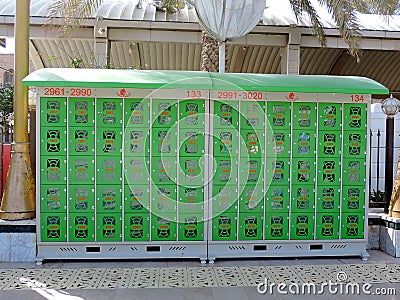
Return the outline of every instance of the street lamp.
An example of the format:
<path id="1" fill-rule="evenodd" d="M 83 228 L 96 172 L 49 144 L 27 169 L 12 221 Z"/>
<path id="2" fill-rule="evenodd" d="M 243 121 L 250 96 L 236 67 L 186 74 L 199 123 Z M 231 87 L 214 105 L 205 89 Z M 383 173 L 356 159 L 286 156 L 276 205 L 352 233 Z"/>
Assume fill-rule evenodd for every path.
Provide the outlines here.
<path id="1" fill-rule="evenodd" d="M 386 201 L 385 209 L 385 213 L 389 212 L 391 216 L 396 205 L 396 201 L 391 202 L 391 197 L 393 186 L 393 157 L 394 129 L 394 117 L 399 111 L 400 101 L 391 95 L 390 97 L 385 99 L 382 103 L 381 107 L 383 112 L 386 114 L 386 140 L 385 163 L 385 203 Z"/>

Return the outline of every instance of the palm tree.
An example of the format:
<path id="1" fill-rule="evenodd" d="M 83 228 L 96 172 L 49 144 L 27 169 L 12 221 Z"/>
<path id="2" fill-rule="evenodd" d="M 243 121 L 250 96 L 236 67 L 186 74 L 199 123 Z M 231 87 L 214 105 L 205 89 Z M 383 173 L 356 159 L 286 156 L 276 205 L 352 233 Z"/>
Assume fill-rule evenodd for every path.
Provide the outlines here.
<path id="1" fill-rule="evenodd" d="M 361 37 L 356 12 L 359 11 L 384 15 L 389 15 L 400 12 L 399 0 L 318 0 L 319 3 L 327 8 L 328 12 L 332 15 L 341 36 L 347 44 L 349 52 L 353 56 L 359 61 L 360 57 L 359 45 Z M 53 24 L 56 17 L 61 17 L 61 31 L 63 35 L 73 32 L 73 30 L 79 28 L 82 20 L 92 17 L 93 13 L 99 9 L 104 2 L 101 0 L 55 0 L 50 3 L 48 10 L 48 24 Z M 298 20 L 303 19 L 304 15 L 309 17 L 315 35 L 322 46 L 326 46 L 326 36 L 320 19 L 311 1 L 312 0 L 289 0 L 290 4 L 295 15 Z M 202 70 L 214 72 L 218 71 L 218 42 L 208 36 L 204 31 L 202 34 L 203 47 L 202 54 Z M 193 0 L 162 0 L 153 2 L 158 10 L 163 10 L 169 13 L 176 13 L 187 5 L 193 5 Z M 140 5 L 143 1 L 139 0 Z"/>

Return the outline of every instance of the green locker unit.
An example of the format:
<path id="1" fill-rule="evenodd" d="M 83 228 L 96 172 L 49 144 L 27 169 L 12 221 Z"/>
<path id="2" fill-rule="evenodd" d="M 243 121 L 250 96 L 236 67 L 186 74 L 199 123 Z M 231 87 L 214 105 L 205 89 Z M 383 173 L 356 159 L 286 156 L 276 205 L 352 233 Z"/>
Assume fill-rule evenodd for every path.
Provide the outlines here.
<path id="1" fill-rule="evenodd" d="M 38 261 L 49 259 L 117 259 L 194 258 L 212 262 L 217 258 L 246 257 L 335 256 L 358 255 L 366 259 L 366 217 L 369 158 L 367 133 L 370 127 L 369 111 L 372 94 L 387 94 L 388 90 L 377 82 L 365 78 L 325 76 L 298 76 L 255 74 L 224 74 L 201 72 L 118 70 L 60 69 L 40 69 L 23 80 L 23 85 L 37 88 L 37 157 L 38 165 L 36 177 Z"/>

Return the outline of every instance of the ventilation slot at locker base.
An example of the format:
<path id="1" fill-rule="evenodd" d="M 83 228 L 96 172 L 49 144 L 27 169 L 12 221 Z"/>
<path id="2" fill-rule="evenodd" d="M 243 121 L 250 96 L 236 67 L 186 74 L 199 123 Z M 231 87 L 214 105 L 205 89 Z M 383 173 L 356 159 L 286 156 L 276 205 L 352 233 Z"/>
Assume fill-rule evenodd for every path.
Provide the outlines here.
<path id="1" fill-rule="evenodd" d="M 339 244 L 333 244 L 335 245 L 331 245 L 331 249 L 342 249 L 347 247 L 347 245 Z"/>
<path id="2" fill-rule="evenodd" d="M 77 252 L 78 250 L 76 248 L 72 247 L 64 247 L 60 248 L 60 251 L 63 252 Z"/>
<path id="3" fill-rule="evenodd" d="M 310 250 L 323 250 L 323 245 L 321 244 L 317 245 L 311 245 L 309 246 Z"/>
<path id="4" fill-rule="evenodd" d="M 98 246 L 92 246 L 90 247 L 86 247 L 86 252 L 89 253 L 100 253 L 100 247 Z"/>
<path id="5" fill-rule="evenodd" d="M 239 246 L 231 245 L 227 248 L 229 248 L 229 250 L 246 250 L 246 247 L 245 246 L 237 245 Z"/>
<path id="6" fill-rule="evenodd" d="M 254 245 L 254 251 L 266 251 L 267 249 L 267 245 Z"/>
<path id="7" fill-rule="evenodd" d="M 160 246 L 147 246 L 146 251 L 149 252 L 160 252 L 161 250 L 160 251 Z"/>

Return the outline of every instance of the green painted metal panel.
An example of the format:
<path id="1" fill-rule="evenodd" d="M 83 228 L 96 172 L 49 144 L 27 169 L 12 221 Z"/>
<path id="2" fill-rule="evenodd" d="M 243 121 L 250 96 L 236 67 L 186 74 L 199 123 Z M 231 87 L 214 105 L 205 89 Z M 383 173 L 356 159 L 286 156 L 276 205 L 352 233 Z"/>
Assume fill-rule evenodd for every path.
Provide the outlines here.
<path id="1" fill-rule="evenodd" d="M 241 149 L 240 153 L 241 157 L 262 158 L 264 157 L 265 149 L 265 136 L 263 131 L 258 131 L 251 129 L 240 129 L 241 145 Z"/>
<path id="2" fill-rule="evenodd" d="M 152 156 L 176 156 L 177 148 L 177 128 L 176 127 L 172 128 L 152 128 Z"/>
<path id="3" fill-rule="evenodd" d="M 66 185 L 40 185 L 40 211 L 46 213 L 65 213 L 67 204 L 66 197 L 67 199 L 66 192 Z"/>
<path id="4" fill-rule="evenodd" d="M 95 103 L 93 98 L 68 98 L 68 126 L 75 126 L 88 128 L 94 126 L 95 119 L 95 115 L 94 111 Z"/>
<path id="5" fill-rule="evenodd" d="M 129 70 L 71 69 L 55 68 L 45 68 L 34 72 L 23 79 L 23 86 L 41 86 L 46 87 L 53 86 L 66 87 L 117 88 L 116 95 L 122 85 L 126 88 L 171 89 L 199 89 L 234 90 L 264 91 L 277 92 L 302 92 L 325 93 L 366 94 L 389 94 L 388 89 L 375 81 L 364 77 L 344 76 L 296 75 L 227 73 L 223 74 L 191 71 L 171 71 Z"/>
<path id="6" fill-rule="evenodd" d="M 257 185 L 253 184 L 250 184 L 240 187 L 240 192 L 241 192 L 239 200 L 239 213 L 256 212 L 263 212 L 264 207 L 264 203 L 263 182 Z"/>
<path id="7" fill-rule="evenodd" d="M 356 158 L 365 159 L 366 155 L 367 143 L 366 133 L 364 129 L 363 131 L 344 131 L 344 147 L 343 151 L 344 153 L 344 157 L 350 158 Z"/>
<path id="8" fill-rule="evenodd" d="M 304 130 L 308 130 L 311 132 L 315 131 L 316 125 L 316 103 L 306 103 L 297 102 L 293 103 L 293 129 Z"/>
<path id="9" fill-rule="evenodd" d="M 40 123 L 41 127 L 66 127 L 66 98 L 54 98 L 40 97 Z"/>
<path id="10" fill-rule="evenodd" d="M 178 118 L 177 117 L 178 114 L 177 105 L 178 100 L 157 99 L 153 99 L 152 104 L 152 122 L 151 126 L 154 128 L 172 128 L 176 123 Z"/>
<path id="11" fill-rule="evenodd" d="M 240 104 L 240 116 L 241 114 L 240 122 L 240 126 L 243 130 L 243 128 L 256 130 L 260 130 L 264 131 L 265 121 L 265 102 L 249 101 L 241 101 Z"/>
<path id="12" fill-rule="evenodd" d="M 61 185 L 65 184 L 67 171 L 66 157 L 48 157 L 42 156 L 40 159 L 40 176 L 41 184 Z"/>
<path id="13" fill-rule="evenodd" d="M 205 121 L 205 100 L 184 100 L 179 102 L 179 116 L 180 114 L 179 127 L 182 128 L 191 128 L 204 129 Z"/>
<path id="14" fill-rule="evenodd" d="M 339 215 L 338 213 L 328 213 L 324 212 L 324 213 L 317 214 L 316 231 L 316 239 L 319 240 L 323 240 L 327 239 L 332 240 L 337 240 L 339 237 L 338 230 L 339 232 L 339 224 L 340 220 Z"/>
<path id="15" fill-rule="evenodd" d="M 153 157 L 152 160 L 152 179 L 154 183 L 159 184 L 175 184 L 177 179 L 177 172 L 176 167 L 177 165 L 176 158 L 172 157 Z"/>
<path id="16" fill-rule="evenodd" d="M 270 213 L 266 214 L 265 223 L 265 239 L 268 240 L 288 240 L 289 238 L 289 217 L 288 213 L 274 212 L 275 213 Z"/>
<path id="17" fill-rule="evenodd" d="M 122 240 L 122 218 L 120 213 L 97 213 L 96 216 L 96 241 L 101 242 L 117 242 Z"/>
<path id="18" fill-rule="evenodd" d="M 341 238 L 344 239 L 363 239 L 364 237 L 364 213 L 342 213 L 341 220 Z"/>
<path id="19" fill-rule="evenodd" d="M 287 158 L 279 158 L 273 159 L 267 159 L 266 166 L 266 177 L 267 175 L 266 181 L 269 182 L 270 180 L 270 184 L 274 186 L 278 185 L 281 186 L 287 184 L 289 184 L 290 178 L 290 168 L 289 159 Z"/>
<path id="20" fill-rule="evenodd" d="M 97 128 L 96 133 L 97 147 L 96 151 L 96 155 L 121 156 L 122 142 L 122 130 L 119 128 L 106 127 L 104 128 Z"/>
<path id="21" fill-rule="evenodd" d="M 238 178 L 238 167 L 237 163 L 238 163 L 236 159 L 232 157 L 216 157 L 214 160 L 214 171 L 213 182 L 218 185 L 229 184 L 234 184 L 237 182 Z"/>
<path id="22" fill-rule="evenodd" d="M 332 103 L 318 103 L 318 126 L 320 131 L 341 131 L 342 123 L 342 104 Z"/>
<path id="23" fill-rule="evenodd" d="M 124 134 L 124 157 L 148 156 L 149 155 L 150 147 L 150 132 L 148 128 L 142 128 L 130 126 L 125 129 Z"/>
<path id="24" fill-rule="evenodd" d="M 148 128 L 150 124 L 150 103 L 149 99 L 124 99 L 124 111 L 125 125 L 127 129 L 134 129 L 138 127 L 141 128 Z"/>
<path id="25" fill-rule="evenodd" d="M 344 106 L 344 130 L 354 131 L 355 130 L 366 130 L 367 122 L 367 104 L 349 104 L 345 103 Z"/>
<path id="26" fill-rule="evenodd" d="M 266 205 L 265 211 L 267 214 L 274 213 L 281 213 L 279 212 L 285 213 L 289 211 L 289 207 L 290 191 L 289 185 L 283 186 L 277 186 L 273 185 L 268 187 L 265 197 L 265 207 Z"/>
<path id="27" fill-rule="evenodd" d="M 315 157 L 316 151 L 316 136 L 315 131 L 311 129 L 312 130 L 293 130 L 292 136 L 293 152 L 293 157 Z"/>
<path id="28" fill-rule="evenodd" d="M 262 213 L 258 213 L 252 212 L 254 213 L 240 213 L 239 216 L 239 240 L 262 240 L 263 238 L 263 215 Z"/>
<path id="29" fill-rule="evenodd" d="M 344 186 L 349 185 L 364 185 L 366 180 L 366 171 L 365 160 L 360 159 L 344 158 L 343 161 L 343 173 L 342 178 L 343 184 Z"/>
<path id="30" fill-rule="evenodd" d="M 268 102 L 267 105 L 267 121 L 269 122 L 269 126 L 275 131 L 276 130 L 290 130 L 291 118 L 291 103 L 279 102 Z"/>
<path id="31" fill-rule="evenodd" d="M 73 156 L 69 158 L 69 183 L 74 184 L 94 184 L 94 156 Z"/>
<path id="32" fill-rule="evenodd" d="M 315 204 L 315 196 L 314 185 L 301 185 L 297 186 L 293 185 L 291 189 L 292 191 L 291 211 L 294 212 L 299 213 L 310 212 L 314 212 Z"/>
<path id="33" fill-rule="evenodd" d="M 189 187 L 179 186 L 179 191 L 178 198 L 179 196 L 178 210 L 180 213 L 201 214 L 204 212 L 204 191 L 203 187 L 191 188 Z"/>
<path id="34" fill-rule="evenodd" d="M 250 184 L 257 184 L 261 186 L 263 186 L 264 178 L 264 170 L 263 159 L 253 158 L 241 158 L 240 161 L 240 183 L 241 185 Z"/>
<path id="35" fill-rule="evenodd" d="M 204 157 L 180 157 L 179 162 L 179 184 L 188 187 L 198 187 L 204 185 Z"/>
<path id="36" fill-rule="evenodd" d="M 213 151 L 214 156 L 221 156 L 225 157 L 230 156 L 238 156 L 238 148 L 239 142 L 238 131 L 229 129 L 229 128 L 225 129 L 215 128 L 213 133 L 213 137 L 214 145 Z"/>
<path id="37" fill-rule="evenodd" d="M 179 154 L 182 158 L 182 156 L 202 156 L 204 153 L 205 134 L 197 130 L 180 128 L 179 133 Z"/>
<path id="38" fill-rule="evenodd" d="M 120 157 L 97 156 L 96 161 L 96 178 L 97 184 L 120 184 L 122 179 L 122 162 Z"/>
<path id="39" fill-rule="evenodd" d="M 236 213 L 221 213 L 221 214 L 214 217 L 213 216 L 212 223 L 212 240 L 217 241 L 219 241 L 236 240 L 237 234 L 237 218 Z"/>
<path id="40" fill-rule="evenodd" d="M 290 238 L 293 240 L 312 240 L 313 238 L 314 224 L 314 214 L 312 213 L 292 213 L 291 216 L 291 225 Z"/>
<path id="41" fill-rule="evenodd" d="M 172 213 L 176 212 L 177 204 L 177 189 L 176 185 L 163 185 L 153 185 L 151 191 L 152 195 L 151 204 L 151 209 L 152 213 L 162 213 L 160 214 L 168 213 Z"/>
<path id="42" fill-rule="evenodd" d="M 87 213 L 70 213 L 68 216 L 68 238 L 70 242 L 94 242 L 95 222 L 94 217 L 94 213 L 89 214 Z"/>
<path id="43" fill-rule="evenodd" d="M 109 128 L 111 127 L 122 128 L 122 100 L 117 98 L 108 98 L 110 99 L 102 98 L 96 98 L 96 105 L 97 111 L 96 126 L 99 127 L 105 127 Z"/>
<path id="44" fill-rule="evenodd" d="M 212 211 L 214 216 L 220 213 L 235 212 L 237 211 L 238 203 L 238 195 L 237 186 L 233 185 L 215 185 L 214 183 L 212 190 L 213 195 L 212 202 Z"/>
<path id="45" fill-rule="evenodd" d="M 342 211 L 345 212 L 352 213 L 356 212 L 363 213 L 365 210 L 365 186 L 343 186 L 342 205 Z"/>
<path id="46" fill-rule="evenodd" d="M 293 176 L 292 183 L 296 185 L 301 185 L 305 184 L 307 184 L 305 185 L 314 184 L 316 175 L 315 167 L 315 158 L 310 158 L 304 157 L 306 158 L 294 158 L 292 161 L 292 170 Z"/>
<path id="47" fill-rule="evenodd" d="M 318 167 L 317 182 L 318 186 L 333 185 L 339 185 L 340 183 L 341 172 L 340 165 L 340 158 L 335 159 L 329 158 L 329 159 L 322 157 L 320 157 L 318 161 Z"/>
<path id="48" fill-rule="evenodd" d="M 229 129 L 234 133 L 239 127 L 239 122 L 238 101 L 224 101 L 226 102 L 218 101 L 214 101 L 214 128 Z"/>
<path id="49" fill-rule="evenodd" d="M 204 238 L 204 218 L 202 214 L 188 214 L 184 213 L 179 215 L 178 220 L 178 241 L 202 241 Z"/>
<path id="50" fill-rule="evenodd" d="M 290 130 L 285 130 L 275 129 L 267 132 L 266 152 L 268 158 L 283 158 L 283 157 L 287 158 L 290 156 L 291 146 L 291 141 Z"/>
<path id="51" fill-rule="evenodd" d="M 317 188 L 317 212 L 326 213 L 324 212 L 335 213 L 339 213 L 340 207 L 340 186 L 330 186 L 318 185 Z"/>
<path id="52" fill-rule="evenodd" d="M 150 171 L 149 161 L 148 158 L 137 156 L 139 157 L 124 157 L 124 176 L 126 181 L 129 185 L 133 185 L 140 184 L 138 185 L 148 184 L 149 182 L 151 172 Z"/>
<path id="53" fill-rule="evenodd" d="M 40 227 L 41 227 L 40 231 L 41 241 L 44 242 L 67 242 L 66 234 L 67 236 L 66 223 L 66 213 L 42 213 L 40 217 Z"/>
<path id="54" fill-rule="evenodd" d="M 98 184 L 96 188 L 96 213 L 117 213 L 121 212 L 122 208 L 122 190 L 121 185 L 104 185 Z"/>
<path id="55" fill-rule="evenodd" d="M 151 241 L 176 241 L 177 237 L 177 223 L 175 214 L 164 214 L 160 215 L 152 214 L 151 217 Z"/>
<path id="56" fill-rule="evenodd" d="M 66 132 L 65 128 L 58 127 L 48 128 L 42 127 L 40 131 L 40 147 L 41 155 L 48 156 L 66 156 Z"/>
<path id="57" fill-rule="evenodd" d="M 84 185 L 79 184 L 79 185 L 68 185 L 69 193 L 69 199 L 68 206 L 69 212 L 80 213 L 84 212 L 89 213 L 94 212 L 95 206 L 95 198 L 94 185 Z"/>
<path id="58" fill-rule="evenodd" d="M 125 213 L 147 213 L 150 208 L 150 193 L 148 185 L 125 184 L 124 189 L 125 189 L 124 198 L 124 209 Z"/>
<path id="59" fill-rule="evenodd" d="M 130 213 L 124 215 L 124 241 L 149 241 L 150 237 L 150 220 L 149 213 Z"/>
<path id="60" fill-rule="evenodd" d="M 86 155 L 84 156 L 90 155 L 94 156 L 95 145 L 94 142 L 94 128 L 76 127 L 69 127 L 68 139 L 69 143 L 68 149 L 69 155 Z"/>
<path id="61" fill-rule="evenodd" d="M 318 136 L 318 157 L 322 157 L 327 158 L 327 157 L 340 159 L 341 151 L 342 138 L 341 131 L 319 131 Z"/>

